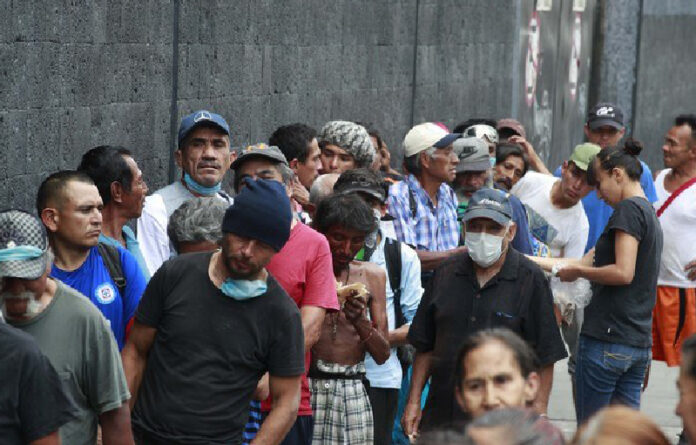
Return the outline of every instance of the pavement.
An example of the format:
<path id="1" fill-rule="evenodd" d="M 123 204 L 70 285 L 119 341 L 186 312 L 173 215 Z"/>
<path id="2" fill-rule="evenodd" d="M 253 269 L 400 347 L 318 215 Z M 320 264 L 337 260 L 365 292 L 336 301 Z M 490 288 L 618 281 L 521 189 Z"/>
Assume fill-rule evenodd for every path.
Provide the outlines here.
<path id="1" fill-rule="evenodd" d="M 682 429 L 681 419 L 674 413 L 678 398 L 676 383 L 679 367 L 668 368 L 663 362 L 653 361 L 651 371 L 650 380 L 647 388 L 643 395 L 641 403 L 641 411 L 654 420 L 661 428 L 673 444 L 677 444 L 677 437 Z M 549 418 L 564 432 L 566 438 L 571 439 L 575 433 L 576 427 L 575 414 L 573 404 L 572 389 L 567 368 L 567 360 L 557 363 L 554 369 L 554 381 L 548 409 Z"/>

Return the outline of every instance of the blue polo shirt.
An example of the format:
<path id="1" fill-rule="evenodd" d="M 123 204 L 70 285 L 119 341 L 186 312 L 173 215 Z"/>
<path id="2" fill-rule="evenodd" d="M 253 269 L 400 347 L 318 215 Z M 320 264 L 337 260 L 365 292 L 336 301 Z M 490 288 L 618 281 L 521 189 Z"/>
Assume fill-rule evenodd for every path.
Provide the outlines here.
<path id="1" fill-rule="evenodd" d="M 73 271 L 64 271 L 53 264 L 51 272 L 51 276 L 70 286 L 89 298 L 102 313 L 108 321 L 120 350 L 125 344 L 126 326 L 133 317 L 143 292 L 146 286 L 146 280 L 135 258 L 122 247 L 118 247 L 123 273 L 126 280 L 126 287 L 124 297 L 119 293 L 118 288 L 112 279 L 100 255 L 97 246 L 91 248 L 87 258 L 81 266 Z"/>

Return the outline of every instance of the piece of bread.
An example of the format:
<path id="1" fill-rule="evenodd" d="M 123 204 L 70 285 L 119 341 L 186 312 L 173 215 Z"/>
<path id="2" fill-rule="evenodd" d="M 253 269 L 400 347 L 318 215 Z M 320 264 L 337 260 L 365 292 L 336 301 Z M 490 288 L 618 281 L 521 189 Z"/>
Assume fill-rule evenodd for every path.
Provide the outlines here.
<path id="1" fill-rule="evenodd" d="M 354 298 L 361 299 L 363 303 L 366 303 L 368 298 L 369 293 L 364 283 L 357 282 L 347 285 L 343 285 L 339 282 L 337 282 L 337 292 L 339 304 L 343 306 L 345 302 L 349 297 Z"/>

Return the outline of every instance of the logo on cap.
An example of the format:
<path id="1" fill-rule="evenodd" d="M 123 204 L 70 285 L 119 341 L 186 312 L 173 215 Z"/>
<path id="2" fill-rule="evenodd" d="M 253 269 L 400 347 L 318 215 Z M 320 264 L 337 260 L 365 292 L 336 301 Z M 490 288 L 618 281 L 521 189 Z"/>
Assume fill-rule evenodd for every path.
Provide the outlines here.
<path id="1" fill-rule="evenodd" d="M 95 291 L 95 295 L 98 301 L 103 304 L 109 304 L 114 301 L 116 294 L 115 290 L 111 284 L 107 282 L 108 283 L 103 283 L 97 287 Z"/>
<path id="2" fill-rule="evenodd" d="M 501 203 L 497 201 L 492 200 L 492 199 L 485 198 L 481 200 L 480 200 L 478 204 L 479 205 L 485 205 L 483 204 L 492 205 L 498 207 L 502 207 Z"/>
<path id="3" fill-rule="evenodd" d="M 602 106 L 596 111 L 596 115 L 599 116 L 603 116 L 608 115 L 613 116 L 614 114 L 614 108 L 610 106 Z"/>
<path id="4" fill-rule="evenodd" d="M 212 116 L 208 112 L 204 111 L 200 111 L 202 112 L 197 113 L 195 117 L 194 118 L 194 122 L 198 122 L 202 120 L 212 120 Z"/>

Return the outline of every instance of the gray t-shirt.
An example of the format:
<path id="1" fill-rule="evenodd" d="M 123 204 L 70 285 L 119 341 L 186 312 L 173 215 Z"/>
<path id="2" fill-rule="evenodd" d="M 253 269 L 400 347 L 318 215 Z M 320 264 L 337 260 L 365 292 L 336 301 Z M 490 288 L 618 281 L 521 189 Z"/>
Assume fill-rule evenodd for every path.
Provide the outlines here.
<path id="1" fill-rule="evenodd" d="M 60 428 L 62 443 L 73 445 L 96 443 L 98 416 L 119 407 L 130 398 L 118 348 L 106 320 L 98 309 L 85 297 L 70 287 L 57 280 L 58 286 L 54 297 L 44 311 L 31 320 L 20 322 L 12 322 L 13 325 L 34 337 L 41 350 L 48 358 L 60 377 L 66 392 L 70 395 L 78 409 L 78 417 Z"/>

